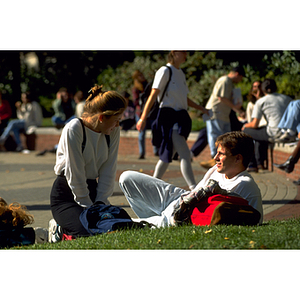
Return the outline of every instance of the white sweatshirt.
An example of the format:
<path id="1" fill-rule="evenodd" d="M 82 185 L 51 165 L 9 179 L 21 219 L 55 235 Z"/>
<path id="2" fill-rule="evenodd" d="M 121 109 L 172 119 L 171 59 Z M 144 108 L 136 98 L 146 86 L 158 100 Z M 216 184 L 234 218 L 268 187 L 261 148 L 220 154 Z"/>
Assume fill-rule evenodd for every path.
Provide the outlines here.
<path id="1" fill-rule="evenodd" d="M 56 163 L 54 169 L 56 175 L 60 175 L 63 170 L 70 188 L 74 196 L 74 200 L 80 205 L 84 207 L 89 207 L 92 203 L 86 181 L 88 179 L 98 179 L 97 192 L 96 201 L 101 201 L 109 205 L 108 197 L 112 196 L 117 168 L 117 159 L 120 136 L 120 127 L 115 128 L 110 135 L 110 146 L 108 150 L 107 142 L 104 134 L 95 132 L 85 126 L 86 138 L 86 146 L 82 154 L 83 131 L 80 121 L 76 118 L 67 123 L 63 129 L 60 139 L 56 155 Z"/>

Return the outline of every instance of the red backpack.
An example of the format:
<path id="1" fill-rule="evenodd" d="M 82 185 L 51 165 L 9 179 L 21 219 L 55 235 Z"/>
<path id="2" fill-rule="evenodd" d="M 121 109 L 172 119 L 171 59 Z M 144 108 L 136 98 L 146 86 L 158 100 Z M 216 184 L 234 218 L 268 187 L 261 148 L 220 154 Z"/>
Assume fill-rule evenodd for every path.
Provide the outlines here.
<path id="1" fill-rule="evenodd" d="M 248 204 L 248 201 L 242 198 L 233 196 L 223 195 L 217 194 L 212 196 L 207 199 L 199 202 L 193 210 L 191 216 L 191 220 L 192 224 L 199 226 L 212 225 L 222 224 L 231 225 L 258 225 L 261 215 L 258 211 Z"/>

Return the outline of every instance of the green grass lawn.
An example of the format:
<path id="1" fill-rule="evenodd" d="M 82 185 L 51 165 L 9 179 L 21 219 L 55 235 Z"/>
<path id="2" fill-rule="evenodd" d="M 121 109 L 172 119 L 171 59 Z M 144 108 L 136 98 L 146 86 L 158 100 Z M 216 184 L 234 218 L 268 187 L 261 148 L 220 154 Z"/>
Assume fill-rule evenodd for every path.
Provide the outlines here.
<path id="1" fill-rule="evenodd" d="M 180 250 L 187 249 L 193 250 L 200 249 L 300 249 L 300 218 L 296 219 L 291 218 L 285 221 L 272 221 L 263 223 L 261 226 L 232 226 L 218 225 L 210 227 L 206 226 L 202 227 L 199 226 L 187 225 L 180 227 L 175 227 L 151 229 L 139 229 L 123 230 L 106 234 L 84 238 L 80 238 L 70 241 L 65 241 L 53 244 L 43 244 L 11 248 L 14 249 L 53 249 L 57 250 L 62 249 L 101 249 L 105 250 L 114 249 L 145 249 L 149 250 L 168 249 L 176 249 Z"/>

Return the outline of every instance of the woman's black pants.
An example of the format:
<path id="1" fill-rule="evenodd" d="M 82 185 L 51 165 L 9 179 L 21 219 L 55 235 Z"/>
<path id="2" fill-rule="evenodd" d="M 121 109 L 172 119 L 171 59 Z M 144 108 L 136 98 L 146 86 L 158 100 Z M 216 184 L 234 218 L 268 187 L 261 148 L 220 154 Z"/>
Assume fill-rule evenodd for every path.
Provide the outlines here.
<path id="1" fill-rule="evenodd" d="M 50 196 L 50 205 L 53 217 L 55 220 L 61 227 L 64 234 L 71 235 L 75 237 L 86 236 L 90 235 L 85 229 L 81 223 L 79 217 L 84 208 L 76 203 L 74 200 L 74 195 L 73 195 L 65 177 L 61 175 L 56 178 L 53 185 Z M 88 187 L 90 192 L 90 197 L 93 203 L 96 197 L 96 190 L 97 184 L 96 180 L 87 180 Z"/>

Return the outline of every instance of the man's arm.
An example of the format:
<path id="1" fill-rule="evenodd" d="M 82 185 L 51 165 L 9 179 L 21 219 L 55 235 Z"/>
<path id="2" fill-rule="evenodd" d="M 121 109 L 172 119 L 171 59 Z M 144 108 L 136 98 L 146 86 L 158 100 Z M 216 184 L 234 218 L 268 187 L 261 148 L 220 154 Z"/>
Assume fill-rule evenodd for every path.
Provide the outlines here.
<path id="1" fill-rule="evenodd" d="M 143 112 L 141 116 L 139 121 L 137 122 L 136 127 L 138 131 L 142 131 L 146 125 L 146 120 L 149 113 L 160 91 L 159 89 L 154 89 L 154 87 L 151 91 L 150 95 L 147 100 L 143 110 Z"/>
<path id="2" fill-rule="evenodd" d="M 245 128 L 254 128 L 254 129 L 258 128 L 258 126 L 260 121 L 261 120 L 257 118 L 253 118 L 253 119 L 250 123 L 246 123 L 243 127 L 242 129 Z"/>
<path id="3" fill-rule="evenodd" d="M 240 116 L 243 117 L 245 116 L 245 112 L 238 106 L 235 106 L 230 99 L 229 99 L 225 97 L 218 97 L 218 98 L 220 101 L 221 102 L 228 106 Z"/>
<path id="4" fill-rule="evenodd" d="M 200 110 L 204 113 L 202 114 L 207 114 L 207 115 L 209 114 L 207 109 L 206 109 L 202 106 L 194 102 L 194 101 L 189 98 L 187 98 L 187 102 L 188 106 L 194 108 L 198 110 Z"/>

